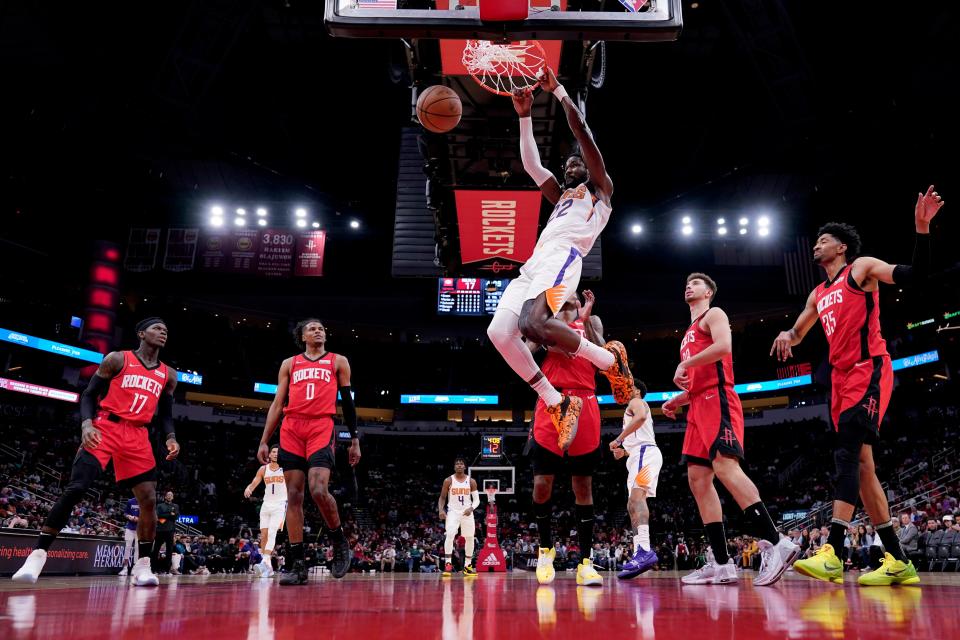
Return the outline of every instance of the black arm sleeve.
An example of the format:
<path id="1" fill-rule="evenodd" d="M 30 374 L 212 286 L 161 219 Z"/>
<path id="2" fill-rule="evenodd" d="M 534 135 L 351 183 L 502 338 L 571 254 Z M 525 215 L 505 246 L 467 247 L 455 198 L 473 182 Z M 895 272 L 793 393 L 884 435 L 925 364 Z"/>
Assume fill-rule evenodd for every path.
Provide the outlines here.
<path id="1" fill-rule="evenodd" d="M 80 403 L 80 413 L 81 421 L 92 420 L 96 414 L 98 402 L 101 396 L 105 394 L 109 386 L 109 380 L 95 374 L 91 378 L 86 389 L 82 393 Z"/>
<path id="2" fill-rule="evenodd" d="M 930 235 L 917 233 L 916 238 L 913 260 L 911 265 L 898 265 L 894 267 L 893 278 L 895 283 L 900 284 L 913 284 L 923 280 L 929 275 L 931 263 L 931 258 Z"/>
<path id="3" fill-rule="evenodd" d="M 341 397 L 341 405 L 345 424 L 348 428 L 352 438 L 357 438 L 357 414 L 352 394 L 352 390 L 351 386 L 340 386 L 339 389 Z"/>
<path id="4" fill-rule="evenodd" d="M 172 410 L 173 406 L 173 395 L 166 393 L 162 393 L 158 402 L 158 411 L 157 415 L 160 420 L 162 427 L 167 439 L 175 436 L 175 430 Z"/>

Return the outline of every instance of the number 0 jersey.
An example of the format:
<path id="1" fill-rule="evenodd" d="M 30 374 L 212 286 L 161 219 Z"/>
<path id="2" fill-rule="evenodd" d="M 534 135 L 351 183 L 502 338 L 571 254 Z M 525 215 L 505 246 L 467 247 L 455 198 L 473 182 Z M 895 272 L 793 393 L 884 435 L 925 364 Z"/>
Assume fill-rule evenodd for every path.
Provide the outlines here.
<path id="1" fill-rule="evenodd" d="M 125 421 L 146 424 L 152 420 L 156 411 L 159 398 L 171 375 L 175 375 L 174 370 L 160 361 L 156 366 L 149 368 L 131 351 L 123 351 L 124 364 L 120 372 L 111 379 L 106 396 L 100 401 L 99 408 L 115 415 Z"/>
<path id="2" fill-rule="evenodd" d="M 336 375 L 336 354 L 328 352 L 316 360 L 311 360 L 301 353 L 295 356 L 291 366 L 287 404 L 284 410 L 285 415 L 304 418 L 318 418 L 336 415 L 336 402 L 338 386 Z"/>
<path id="3" fill-rule="evenodd" d="M 852 276 L 853 263 L 842 269 L 833 280 L 821 283 L 815 290 L 817 311 L 829 345 L 829 362 L 834 369 L 849 370 L 858 362 L 874 357 L 888 355 L 885 341 L 881 335 L 880 324 L 879 290 L 864 292 Z"/>

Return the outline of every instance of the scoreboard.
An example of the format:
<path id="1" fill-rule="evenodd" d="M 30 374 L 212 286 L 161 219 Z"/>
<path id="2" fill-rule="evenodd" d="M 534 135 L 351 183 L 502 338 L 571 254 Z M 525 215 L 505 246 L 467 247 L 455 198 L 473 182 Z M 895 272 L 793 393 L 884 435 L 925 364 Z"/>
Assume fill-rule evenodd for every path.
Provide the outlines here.
<path id="1" fill-rule="evenodd" d="M 454 278 L 439 278 L 437 311 L 438 315 L 461 316 L 481 316 L 494 314 L 503 292 L 509 283 L 508 279 Z"/>
<path id="2" fill-rule="evenodd" d="M 503 454 L 503 435 L 497 435 L 483 434 L 481 445 L 481 459 L 500 459 Z"/>

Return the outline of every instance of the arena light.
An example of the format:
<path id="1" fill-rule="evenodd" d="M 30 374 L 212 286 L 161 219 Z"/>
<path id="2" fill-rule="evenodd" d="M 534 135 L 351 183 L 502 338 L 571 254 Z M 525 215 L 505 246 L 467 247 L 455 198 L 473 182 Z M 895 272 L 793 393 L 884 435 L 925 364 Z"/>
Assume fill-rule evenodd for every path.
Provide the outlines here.
<path id="1" fill-rule="evenodd" d="M 236 214 L 239 216 L 245 216 L 246 214 L 246 210 L 243 208 L 237 208 L 236 210 Z"/>
<path id="2" fill-rule="evenodd" d="M 263 227 L 267 225 L 267 220 L 263 218 L 259 218 L 258 221 L 257 220 L 259 226 Z"/>
<path id="3" fill-rule="evenodd" d="M 220 205 L 216 205 L 211 208 L 211 212 L 213 216 L 222 216 L 224 212 L 223 207 L 219 206 Z"/>
<path id="4" fill-rule="evenodd" d="M 745 235 L 749 232 L 748 231 L 745 227 L 741 227 L 739 230 L 739 234 L 741 235 Z"/>
<path id="5" fill-rule="evenodd" d="M 761 237 L 765 237 L 769 236 L 770 231 L 768 227 L 763 227 L 759 228 L 758 233 Z"/>
<path id="6" fill-rule="evenodd" d="M 727 235 L 727 229 L 728 228 L 720 226 L 717 231 L 718 235 L 723 236 Z"/>
<path id="7" fill-rule="evenodd" d="M 300 228 L 304 228 L 307 226 L 307 222 L 305 219 L 301 218 L 296 220 L 296 226 Z"/>
<path id="8" fill-rule="evenodd" d="M 692 221 L 690 216 L 684 216 L 682 219 L 682 223 L 685 225 L 690 225 Z"/>
<path id="9" fill-rule="evenodd" d="M 742 227 L 746 227 L 749 223 L 749 219 L 746 217 L 741 217 L 739 220 L 739 225 Z"/>
<path id="10" fill-rule="evenodd" d="M 320 223 L 315 221 L 311 224 L 312 228 L 317 229 L 321 228 L 320 227 Z"/>
<path id="11" fill-rule="evenodd" d="M 242 217 L 238 217 L 234 219 L 234 224 L 237 226 L 241 226 L 241 227 L 246 225 L 246 219 Z"/>
<path id="12" fill-rule="evenodd" d="M 297 208 L 295 211 L 295 216 L 298 218 L 305 218 L 307 215 L 307 210 L 303 208 Z"/>
<path id="13" fill-rule="evenodd" d="M 634 235 L 638 235 L 642 233 L 643 230 L 641 225 L 639 224 L 633 224 L 631 227 L 631 231 Z"/>
<path id="14" fill-rule="evenodd" d="M 256 215 L 259 217 L 263 217 L 267 216 L 267 211 L 264 207 L 260 207 L 256 209 Z"/>
<path id="15" fill-rule="evenodd" d="M 210 218 L 210 225 L 214 227 L 219 227 L 223 226 L 224 221 L 222 217 L 214 216 Z"/>
<path id="16" fill-rule="evenodd" d="M 720 226 L 722 226 L 726 224 L 725 218 L 721 217 L 717 219 L 717 224 Z"/>
<path id="17" fill-rule="evenodd" d="M 760 217 L 759 218 L 757 222 L 758 226 L 763 227 L 769 227 L 770 223 L 770 220 L 768 216 L 764 215 Z"/>
<path id="18" fill-rule="evenodd" d="M 350 225 L 351 229 L 357 229 L 361 226 L 360 225 L 359 221 L 355 220 L 351 220 Z"/>
<path id="19" fill-rule="evenodd" d="M 691 225 L 687 224 L 683 226 L 681 231 L 684 236 L 688 236 L 692 235 L 693 231 L 693 227 Z"/>

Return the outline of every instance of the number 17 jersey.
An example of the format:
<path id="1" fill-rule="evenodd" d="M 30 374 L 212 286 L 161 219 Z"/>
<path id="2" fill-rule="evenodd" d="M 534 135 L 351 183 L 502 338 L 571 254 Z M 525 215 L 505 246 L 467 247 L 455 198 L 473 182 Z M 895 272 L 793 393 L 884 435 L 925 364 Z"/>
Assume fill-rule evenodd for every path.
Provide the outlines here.
<path id="1" fill-rule="evenodd" d="M 303 418 L 318 418 L 336 415 L 336 400 L 338 387 L 336 376 L 336 354 L 328 352 L 316 360 L 311 360 L 301 353 L 294 357 L 291 367 L 288 395 L 288 402 L 284 410 L 284 415 Z"/>

